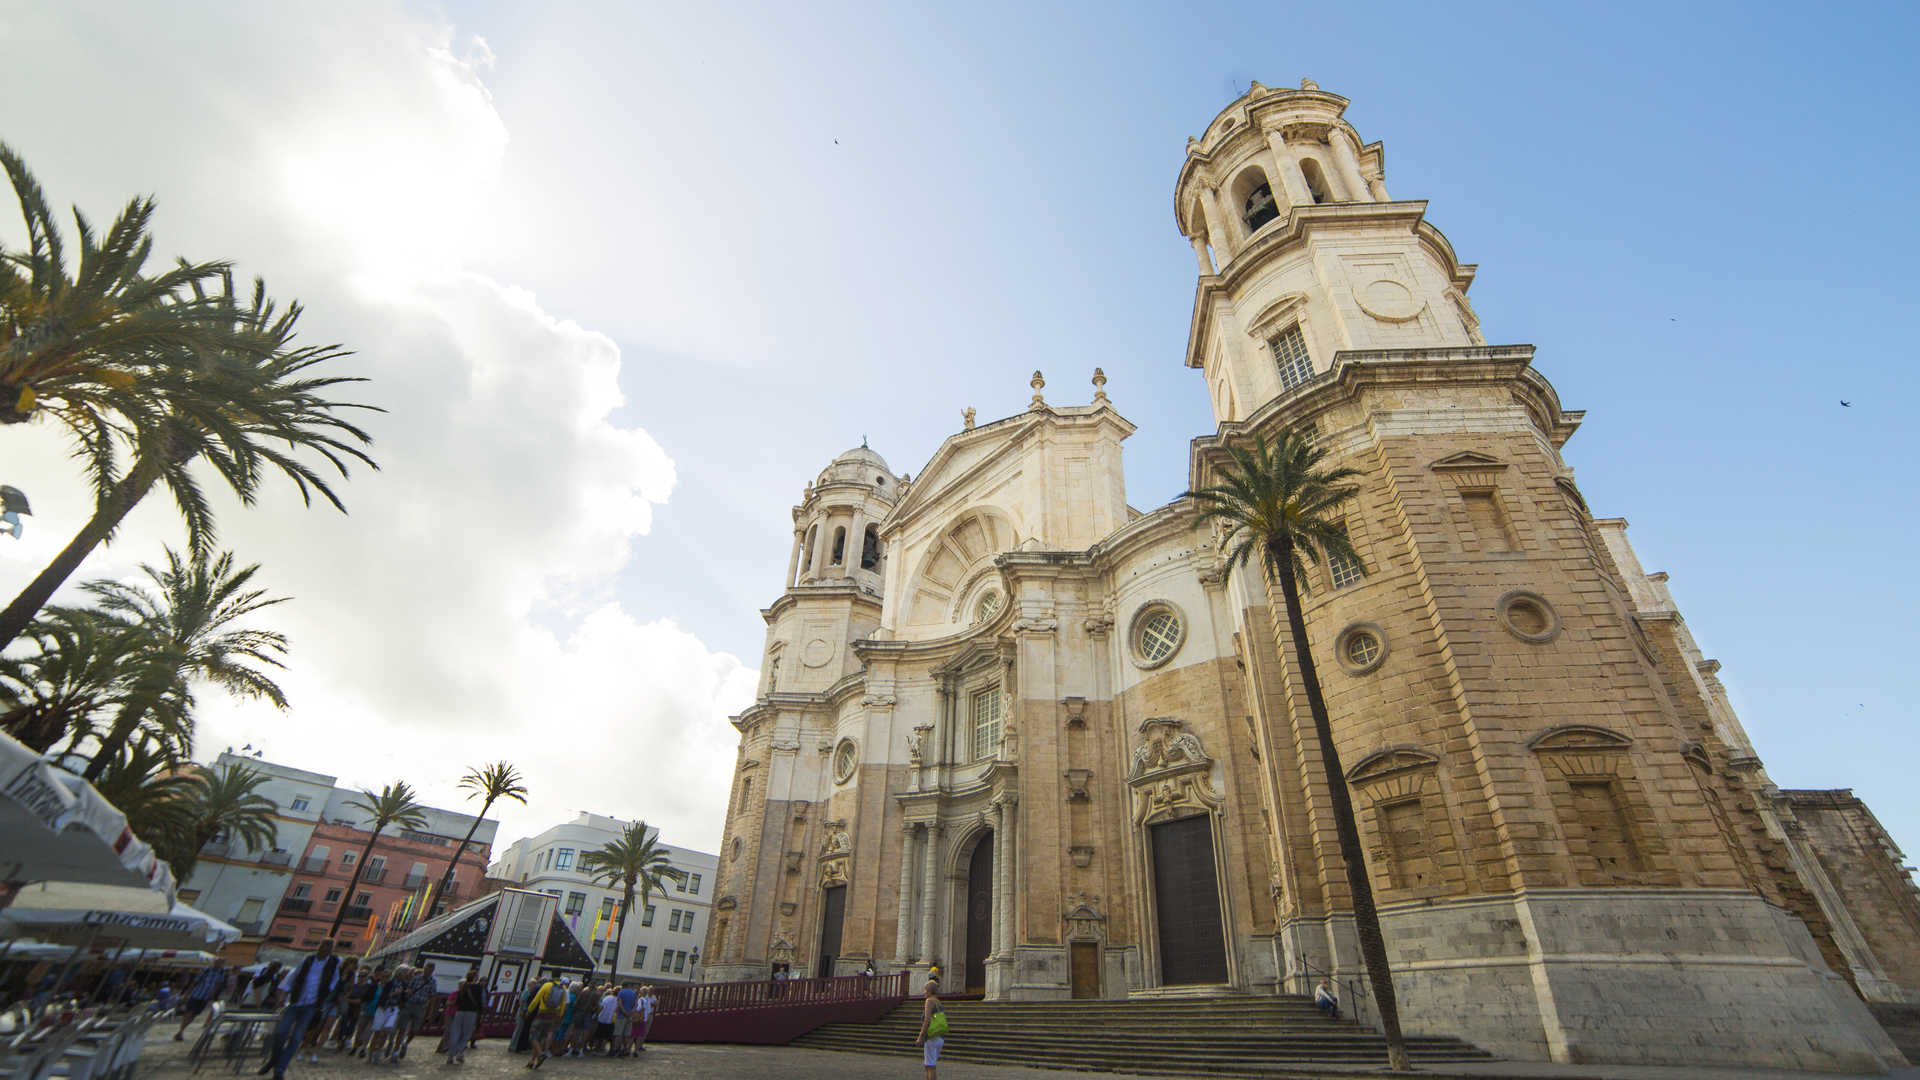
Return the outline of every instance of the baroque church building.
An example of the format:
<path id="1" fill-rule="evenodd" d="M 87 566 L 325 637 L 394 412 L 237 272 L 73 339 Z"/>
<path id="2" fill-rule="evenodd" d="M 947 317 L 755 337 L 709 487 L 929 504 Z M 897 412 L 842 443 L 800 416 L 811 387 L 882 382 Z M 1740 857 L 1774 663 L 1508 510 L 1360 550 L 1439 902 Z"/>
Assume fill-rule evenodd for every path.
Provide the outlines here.
<path id="1" fill-rule="evenodd" d="M 1219 426 L 1191 442 L 1190 485 L 1209 485 L 1229 446 L 1286 428 L 1306 432 L 1362 477 L 1343 519 L 1360 564 L 1320 561 L 1303 581 L 1303 614 L 1356 813 L 1407 1031 L 1455 1035 L 1509 1058 L 1582 1062 L 1707 1062 L 1878 1071 L 1903 1060 L 1861 1001 L 1904 999 L 1917 981 L 1890 971 L 1827 896 L 1832 890 L 1657 574 L 1643 573 L 1619 520 L 1593 517 L 1562 454 L 1584 414 L 1564 407 L 1526 345 L 1489 345 L 1466 295 L 1475 275 L 1416 202 L 1388 196 L 1382 151 L 1342 118 L 1348 101 L 1305 81 L 1299 90 L 1254 86 L 1188 144 L 1173 207 L 1199 269 L 1185 362 L 1205 382 Z M 709 981 L 940 967 L 946 989 L 1006 1000 L 1306 992 L 1323 973 L 1364 980 L 1329 797 L 1278 588 L 1256 566 L 1233 568 L 1187 498 L 1144 513 L 1125 501 L 1121 445 L 1134 428 L 1112 405 L 1096 369 L 1090 404 L 1052 401 L 1038 372 L 1027 411 L 951 434 L 912 480 L 864 446 L 836 457 L 803 492 L 784 592 L 764 613 L 768 644 L 757 701 L 734 720 L 741 734 L 703 971 Z"/>

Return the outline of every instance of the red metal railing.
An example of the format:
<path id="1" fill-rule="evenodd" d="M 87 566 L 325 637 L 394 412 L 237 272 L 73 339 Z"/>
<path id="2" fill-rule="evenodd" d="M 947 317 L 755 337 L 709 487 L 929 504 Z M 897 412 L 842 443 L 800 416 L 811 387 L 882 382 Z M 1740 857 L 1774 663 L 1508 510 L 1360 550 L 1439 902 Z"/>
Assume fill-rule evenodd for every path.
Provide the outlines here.
<path id="1" fill-rule="evenodd" d="M 907 972 L 885 975 L 860 975 L 784 980 L 760 980 L 720 983 L 656 986 L 657 1016 L 756 1008 L 790 1008 L 795 1006 L 885 999 L 902 1000 L 907 994 Z"/>

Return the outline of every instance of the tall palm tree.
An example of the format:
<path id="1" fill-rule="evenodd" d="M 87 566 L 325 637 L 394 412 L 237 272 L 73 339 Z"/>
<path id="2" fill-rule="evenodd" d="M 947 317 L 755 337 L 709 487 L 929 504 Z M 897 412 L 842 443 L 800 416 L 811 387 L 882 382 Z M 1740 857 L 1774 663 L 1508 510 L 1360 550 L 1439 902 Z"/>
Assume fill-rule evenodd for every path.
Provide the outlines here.
<path id="1" fill-rule="evenodd" d="M 105 727 L 106 718 L 140 702 L 155 729 L 181 738 L 192 699 L 185 687 L 167 683 L 168 661 L 146 630 L 91 609 L 57 607 L 49 609 L 29 627 L 32 650 L 0 656 L 0 728 L 38 752 L 45 753 L 64 737 L 71 747 Z"/>
<path id="2" fill-rule="evenodd" d="M 234 625 L 258 610 L 287 601 L 288 597 L 268 597 L 266 590 L 249 588 L 259 564 L 235 569 L 231 552 L 210 560 L 201 554 L 188 558 L 168 547 L 165 569 L 143 563 L 141 568 L 158 592 L 143 586 L 102 579 L 82 586 L 99 600 L 99 609 L 145 628 L 157 641 L 174 667 L 164 674 L 168 686 L 195 678 L 204 679 L 239 697 L 264 698 L 283 710 L 288 706 L 283 691 L 260 667 L 282 668 L 288 642 L 283 634 Z M 96 780 L 120 752 L 146 715 L 150 695 L 137 695 L 120 709 L 84 774 L 88 780 Z"/>
<path id="3" fill-rule="evenodd" d="M 50 416 L 73 434 L 83 456 L 112 455 L 112 430 L 147 420 L 155 404 L 146 382 L 156 365 L 168 363 L 172 350 L 247 346 L 215 303 L 192 294 L 192 286 L 212 280 L 227 268 L 226 262 L 180 263 L 153 275 L 146 272 L 153 243 L 148 231 L 156 204 L 150 197 L 131 199 L 103 234 L 97 236 L 86 217 L 74 209 L 80 259 L 69 267 L 64 233 L 40 186 L 17 153 L 0 142 L 0 164 L 14 188 L 29 239 L 25 251 L 0 251 L 0 424 L 24 423 L 40 415 Z"/>
<path id="4" fill-rule="evenodd" d="M 216 769 L 198 765 L 193 772 L 199 782 L 192 796 L 193 808 L 178 854 L 171 860 L 177 879 L 183 880 L 190 874 L 200 852 L 209 842 L 221 837 L 240 841 L 251 850 L 270 850 L 277 839 L 275 820 L 277 804 L 257 792 L 270 778 L 263 773 L 232 763 Z"/>
<path id="5" fill-rule="evenodd" d="M 342 477 L 349 476 L 349 461 L 379 467 L 364 450 L 372 436 L 340 415 L 348 409 L 379 409 L 331 399 L 332 388 L 364 379 L 316 374 L 312 368 L 348 354 L 333 345 L 295 347 L 292 342 L 302 307 L 290 303 L 283 312 L 266 296 L 264 283 L 256 279 L 250 299 L 235 293 L 230 275 L 222 275 L 223 292 L 216 298 L 247 347 L 222 348 L 180 347 L 173 362 L 153 366 L 145 375 L 160 407 L 124 433 L 135 457 L 123 473 L 95 460 L 96 511 L 54 559 L 0 614 L 0 650 L 15 637 L 96 546 L 109 540 L 127 514 L 156 486 L 165 486 L 184 520 L 191 552 L 211 554 L 214 537 L 213 511 L 191 466 L 209 466 L 246 506 L 255 503 L 263 476 L 276 471 L 291 479 L 308 506 L 316 494 L 344 513 L 345 507 L 322 473 L 298 456 L 302 450 L 319 455 Z M 215 300 L 195 283 L 192 296 Z"/>
<path id="6" fill-rule="evenodd" d="M 1306 560 L 1339 559 L 1365 570 L 1333 512 L 1359 490 L 1346 482 L 1361 475 L 1356 469 L 1325 466 L 1326 450 L 1306 438 L 1283 429 L 1271 447 L 1258 438 L 1251 448 L 1228 446 L 1231 464 L 1220 468 L 1216 484 L 1186 493 L 1202 506 L 1196 524 L 1217 520 L 1227 531 L 1229 565 L 1244 566 L 1257 554 L 1269 585 L 1277 578 L 1294 648 L 1294 657 L 1319 744 L 1340 849 L 1353 902 L 1357 938 L 1377 1004 L 1393 1070 L 1409 1069 L 1393 985 L 1347 784 L 1332 736 L 1328 714 L 1305 628 L 1297 584 Z"/>
<path id="7" fill-rule="evenodd" d="M 611 962 L 611 978 L 617 981 L 625 924 L 631 917 L 637 887 L 644 907 L 656 891 L 665 892 L 665 879 L 682 879 L 683 872 L 673 868 L 666 850 L 658 841 L 659 833 L 655 829 L 650 836 L 647 824 L 643 821 L 629 825 L 620 838 L 582 856 L 579 867 L 608 888 L 620 886 L 623 891 L 620 925 Z"/>
<path id="8" fill-rule="evenodd" d="M 426 818 L 413 790 L 406 782 L 401 781 L 385 786 L 378 796 L 369 791 L 363 792 L 363 798 L 350 801 L 347 805 L 366 814 L 370 820 L 370 834 L 356 863 L 354 872 L 329 931 L 329 937 L 335 937 L 354 896 L 378 836 L 390 826 L 405 830 L 419 830 L 426 826 Z"/>
<path id="9" fill-rule="evenodd" d="M 438 884 L 437 892 L 451 909 L 452 905 L 448 891 L 454 876 L 459 858 L 463 856 L 479 825 L 495 802 L 502 798 L 509 798 L 525 804 L 528 792 L 516 767 L 503 760 L 470 771 L 459 781 L 459 786 L 473 792 L 467 798 L 483 797 L 483 805 Z"/>

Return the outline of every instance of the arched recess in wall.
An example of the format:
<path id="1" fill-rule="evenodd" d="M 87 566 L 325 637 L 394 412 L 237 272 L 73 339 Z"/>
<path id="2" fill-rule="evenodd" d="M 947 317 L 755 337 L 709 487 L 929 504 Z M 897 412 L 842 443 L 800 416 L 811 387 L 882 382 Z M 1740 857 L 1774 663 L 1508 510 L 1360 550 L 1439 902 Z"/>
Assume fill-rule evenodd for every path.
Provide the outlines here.
<path id="1" fill-rule="evenodd" d="M 878 533 L 878 525 L 868 524 L 864 531 L 861 555 L 859 566 L 862 570 L 878 572 L 882 559 L 882 548 Z"/>
<path id="2" fill-rule="evenodd" d="M 1020 538 L 1008 516 L 996 508 L 984 507 L 970 510 L 941 532 L 921 555 L 908 585 L 904 608 L 907 626 L 937 626 L 952 621 L 956 596 L 974 579 L 974 574 L 997 554 L 1017 549 Z"/>
<path id="3" fill-rule="evenodd" d="M 1272 191 L 1271 181 L 1260 164 L 1250 164 L 1239 173 L 1229 187 L 1230 204 L 1239 216 L 1247 234 L 1251 235 L 1278 216 L 1278 207 Z"/>
<path id="4" fill-rule="evenodd" d="M 1322 204 L 1334 201 L 1326 176 L 1319 163 L 1312 158 L 1303 154 L 1300 159 L 1300 167 L 1311 196 L 1316 204 Z"/>
<path id="5" fill-rule="evenodd" d="M 842 565 L 845 560 L 846 537 L 847 531 L 845 526 L 835 528 L 829 560 L 829 565 Z"/>

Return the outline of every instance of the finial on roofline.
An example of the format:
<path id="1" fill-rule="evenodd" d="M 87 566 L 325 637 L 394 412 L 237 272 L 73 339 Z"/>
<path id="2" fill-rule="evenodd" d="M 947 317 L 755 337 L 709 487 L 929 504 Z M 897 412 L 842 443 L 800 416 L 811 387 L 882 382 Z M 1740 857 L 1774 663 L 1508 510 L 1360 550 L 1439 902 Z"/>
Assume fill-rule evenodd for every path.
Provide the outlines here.
<path id="1" fill-rule="evenodd" d="M 1045 385 L 1045 381 L 1041 372 L 1036 369 L 1029 383 L 1034 392 L 1031 403 L 1030 409 L 1038 409 L 1046 407 L 1042 392 Z"/>
<path id="2" fill-rule="evenodd" d="M 1107 382 L 1107 378 L 1101 368 L 1096 367 L 1091 381 L 1095 389 L 1094 404 L 1109 404 L 1110 400 L 1104 388 Z"/>

